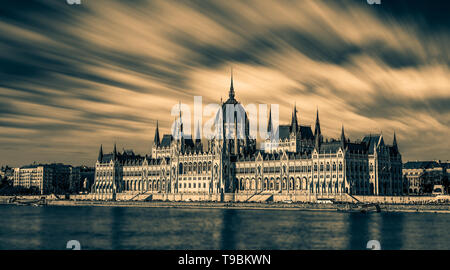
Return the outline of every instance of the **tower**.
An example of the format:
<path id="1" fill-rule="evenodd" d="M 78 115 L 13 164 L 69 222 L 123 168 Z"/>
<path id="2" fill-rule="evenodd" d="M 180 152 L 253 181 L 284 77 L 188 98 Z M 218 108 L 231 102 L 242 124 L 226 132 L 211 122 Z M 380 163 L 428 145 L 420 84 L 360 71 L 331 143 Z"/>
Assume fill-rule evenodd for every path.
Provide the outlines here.
<path id="1" fill-rule="evenodd" d="M 394 130 L 393 143 L 393 148 L 397 153 L 398 151 L 398 147 L 396 138 L 396 134 Z"/>
<path id="2" fill-rule="evenodd" d="M 158 122 L 157 120 L 155 133 L 154 140 L 154 147 L 156 147 L 160 146 L 160 138 L 159 133 Z"/>
<path id="3" fill-rule="evenodd" d="M 291 120 L 291 124 L 290 131 L 293 133 L 297 133 L 298 131 L 298 125 L 297 114 L 296 105 L 295 103 L 294 108 Z"/>
<path id="4" fill-rule="evenodd" d="M 233 71 L 231 66 L 231 81 L 229 95 L 229 99 L 233 100 L 235 96 L 234 88 L 233 83 Z"/>
<path id="5" fill-rule="evenodd" d="M 341 136 L 341 145 L 344 150 L 346 144 L 346 140 L 344 132 L 344 125 L 342 125 Z"/>
<path id="6" fill-rule="evenodd" d="M 320 144 L 321 144 L 323 139 L 321 133 L 319 117 L 319 113 L 317 108 L 316 117 L 315 130 L 314 134 L 315 140 L 315 148 L 318 149 L 320 148 Z"/>
<path id="7" fill-rule="evenodd" d="M 102 145 L 100 147 L 97 161 L 101 162 L 103 158 L 103 154 Z"/>

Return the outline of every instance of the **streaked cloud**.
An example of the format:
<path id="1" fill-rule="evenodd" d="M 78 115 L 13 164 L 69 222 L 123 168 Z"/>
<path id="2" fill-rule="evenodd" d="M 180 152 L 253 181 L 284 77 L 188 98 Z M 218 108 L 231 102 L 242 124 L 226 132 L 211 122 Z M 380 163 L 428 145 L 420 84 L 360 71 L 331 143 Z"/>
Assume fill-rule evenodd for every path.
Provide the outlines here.
<path id="1" fill-rule="evenodd" d="M 449 159 L 450 93 L 450 45 L 448 5 L 436 6 L 416 1 L 398 1 L 371 6 L 365 0 L 338 1 L 130 1 L 82 0 L 82 5 L 67 5 L 64 0 L 42 1 L 3 1 L 0 10 L 0 164 L 20 165 L 34 161 L 47 162 L 59 161 L 76 164 L 93 164 L 100 143 L 108 150 L 116 141 L 119 148 L 132 148 L 139 153 L 149 153 L 157 119 L 163 132 L 168 132 L 173 120 L 169 110 L 180 101 L 192 105 L 194 95 L 202 95 L 204 105 L 226 99 L 229 85 L 229 68 L 233 66 L 237 99 L 243 103 L 279 103 L 281 122 L 288 122 L 295 101 L 298 107 L 301 124 L 312 126 L 318 106 L 325 136 L 338 137 L 342 123 L 351 140 L 359 139 L 366 133 L 382 132 L 389 143 L 395 130 L 404 159 Z"/>

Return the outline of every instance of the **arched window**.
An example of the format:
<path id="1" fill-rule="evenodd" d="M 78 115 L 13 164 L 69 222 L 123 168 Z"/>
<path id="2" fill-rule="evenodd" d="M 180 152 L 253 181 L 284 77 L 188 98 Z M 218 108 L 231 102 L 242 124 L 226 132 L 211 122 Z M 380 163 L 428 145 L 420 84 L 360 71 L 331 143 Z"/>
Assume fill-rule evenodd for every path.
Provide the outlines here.
<path id="1" fill-rule="evenodd" d="M 183 174 L 183 164 L 181 163 L 179 163 L 179 174 Z"/>

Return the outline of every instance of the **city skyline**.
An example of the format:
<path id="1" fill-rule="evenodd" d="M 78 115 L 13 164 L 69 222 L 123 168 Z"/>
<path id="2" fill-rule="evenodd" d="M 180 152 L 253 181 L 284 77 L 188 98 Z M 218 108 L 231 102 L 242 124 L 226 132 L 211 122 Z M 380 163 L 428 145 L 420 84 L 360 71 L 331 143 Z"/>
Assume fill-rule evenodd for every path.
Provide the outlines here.
<path id="1" fill-rule="evenodd" d="M 420 4 L 400 8 L 392 3 L 369 5 L 364 1 L 345 1 L 339 4 L 320 1 L 306 1 L 288 5 L 282 2 L 262 3 L 183 2 L 145 1 L 128 4 L 124 2 L 82 1 L 82 5 L 68 5 L 63 1 L 32 1 L 26 4 L 10 3 L 1 6 L 4 19 L 0 23 L 0 49 L 0 164 L 14 166 L 26 165 L 35 161 L 39 163 L 61 162 L 67 164 L 92 166 L 95 162 L 99 145 L 103 144 L 104 152 L 111 152 L 115 141 L 119 149 L 131 149 L 140 154 L 150 153 L 157 119 L 161 134 L 168 133 L 173 120 L 169 110 L 179 102 L 192 106 L 194 96 L 202 96 L 204 105 L 226 98 L 229 85 L 229 68 L 233 65 L 235 90 L 240 103 L 280 104 L 280 124 L 288 124 L 293 107 L 296 102 L 300 124 L 314 126 L 316 108 L 319 107 L 322 131 L 328 137 L 339 138 L 342 124 L 347 137 L 354 141 L 370 133 L 382 133 L 386 141 L 391 142 L 395 130 L 403 160 L 449 160 L 450 87 L 448 19 L 432 13 L 438 6 L 422 8 Z"/>

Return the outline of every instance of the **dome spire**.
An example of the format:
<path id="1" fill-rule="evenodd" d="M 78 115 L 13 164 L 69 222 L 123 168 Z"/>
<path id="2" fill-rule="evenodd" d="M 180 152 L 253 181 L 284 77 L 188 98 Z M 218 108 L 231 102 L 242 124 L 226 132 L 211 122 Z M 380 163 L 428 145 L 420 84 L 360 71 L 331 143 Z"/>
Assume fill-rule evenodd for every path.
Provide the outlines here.
<path id="1" fill-rule="evenodd" d="M 230 86 L 229 97 L 230 99 L 234 99 L 235 94 L 234 90 L 233 81 L 233 69 L 231 66 L 231 82 Z"/>

